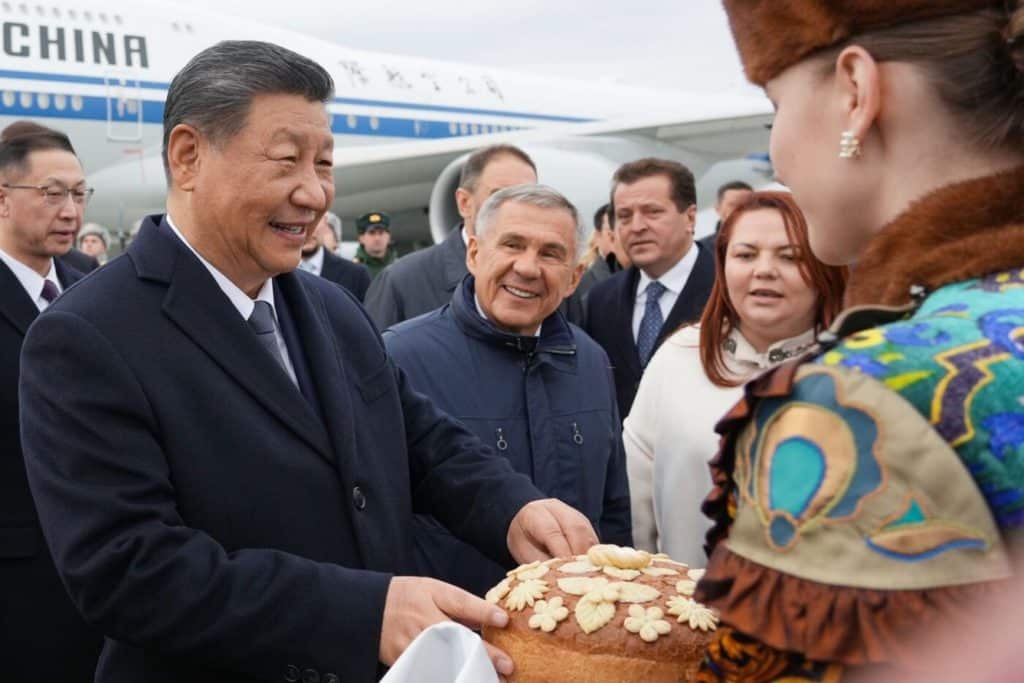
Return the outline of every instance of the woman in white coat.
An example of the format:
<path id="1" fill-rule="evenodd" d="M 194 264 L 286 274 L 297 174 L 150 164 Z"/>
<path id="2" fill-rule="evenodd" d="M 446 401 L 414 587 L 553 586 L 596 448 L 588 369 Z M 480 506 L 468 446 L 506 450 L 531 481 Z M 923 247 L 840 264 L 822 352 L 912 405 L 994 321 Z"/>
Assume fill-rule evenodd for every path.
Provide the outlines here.
<path id="1" fill-rule="evenodd" d="M 764 370 L 800 354 L 813 345 L 816 333 L 828 326 L 840 309 L 847 268 L 826 266 L 812 255 L 807 240 L 807 224 L 789 193 L 759 191 L 734 212 L 723 225 L 715 245 L 716 283 L 699 324 L 682 327 L 660 347 L 645 370 L 635 401 L 623 429 L 631 497 L 634 545 L 645 550 L 665 552 L 675 559 L 698 566 L 705 564 L 704 535 L 711 523 L 699 510 L 712 485 L 707 463 L 717 452 L 718 439 L 713 426 L 740 397 L 744 383 Z"/>

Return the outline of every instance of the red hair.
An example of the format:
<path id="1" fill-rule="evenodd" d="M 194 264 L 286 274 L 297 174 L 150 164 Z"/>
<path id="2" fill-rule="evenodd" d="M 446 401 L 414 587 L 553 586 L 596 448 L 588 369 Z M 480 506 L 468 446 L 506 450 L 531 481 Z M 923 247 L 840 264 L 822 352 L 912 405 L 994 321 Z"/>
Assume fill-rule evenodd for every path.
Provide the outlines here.
<path id="1" fill-rule="evenodd" d="M 799 246 L 800 259 L 798 266 L 804 282 L 819 294 L 815 314 L 815 332 L 827 328 L 840 312 L 848 273 L 848 268 L 825 265 L 814 256 L 809 246 L 807 226 L 804 215 L 788 192 L 755 192 L 725 220 L 715 241 L 714 252 L 716 280 L 700 321 L 700 358 L 706 375 L 713 384 L 722 387 L 738 386 L 745 381 L 733 377 L 727 368 L 723 355 L 723 342 L 739 322 L 739 316 L 728 296 L 725 274 L 726 253 L 735 224 L 747 212 L 768 209 L 777 211 L 782 216 L 789 241 Z"/>

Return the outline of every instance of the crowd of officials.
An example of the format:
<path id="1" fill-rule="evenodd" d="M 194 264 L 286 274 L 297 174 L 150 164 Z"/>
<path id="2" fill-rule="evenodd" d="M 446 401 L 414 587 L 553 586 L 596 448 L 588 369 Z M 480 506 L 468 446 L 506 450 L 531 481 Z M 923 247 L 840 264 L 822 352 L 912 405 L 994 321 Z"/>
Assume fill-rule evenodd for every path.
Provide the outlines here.
<path id="1" fill-rule="evenodd" d="M 598 541 L 662 552 L 708 571 L 697 592 L 722 621 L 697 676 L 700 681 L 833 681 L 856 675 L 984 678 L 1022 669 L 1006 645 L 969 664 L 920 636 L 921 625 L 964 629 L 990 643 L 976 606 L 991 611 L 1013 576 L 1024 513 L 1024 230 L 1024 8 L 985 0 L 829 4 L 803 0 L 771 13 L 749 0 L 725 1 L 744 68 L 778 108 L 771 149 L 778 176 L 793 192 L 757 191 L 737 181 L 718 189 L 716 232 L 697 241 L 695 176 L 676 160 L 648 158 L 625 162 L 612 174 L 608 204 L 584 219 L 521 148 L 504 144 L 477 150 L 465 163 L 455 196 L 461 222 L 436 246 L 397 259 L 385 211 L 360 216 L 356 259 L 339 258 L 328 110 L 334 84 L 322 66 L 273 44 L 234 40 L 205 49 L 173 79 L 165 103 L 163 153 L 168 182 L 167 213 L 145 217 L 125 255 L 108 260 L 109 232 L 83 220 L 93 189 L 67 135 L 25 120 L 0 132 L 0 624 L 6 681 L 365 681 L 377 679 L 423 629 L 445 619 L 503 627 L 508 615 L 479 597 L 514 564 L 583 552 Z M 507 676 L 515 662 L 488 645 L 496 671 Z M 977 73 L 969 85 L 955 79 L 968 66 Z"/>

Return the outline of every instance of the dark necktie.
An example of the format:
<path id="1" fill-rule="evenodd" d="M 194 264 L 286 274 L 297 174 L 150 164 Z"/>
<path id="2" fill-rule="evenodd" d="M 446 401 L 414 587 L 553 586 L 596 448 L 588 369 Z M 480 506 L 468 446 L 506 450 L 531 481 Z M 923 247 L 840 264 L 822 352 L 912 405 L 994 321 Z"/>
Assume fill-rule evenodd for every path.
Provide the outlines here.
<path id="1" fill-rule="evenodd" d="M 642 366 L 646 367 L 654 350 L 657 339 L 663 324 L 663 318 L 659 303 L 660 298 L 667 288 L 658 281 L 651 281 L 646 288 L 646 300 L 644 314 L 640 324 L 637 339 L 637 345 L 638 353 Z"/>
<path id="2" fill-rule="evenodd" d="M 60 294 L 56 285 L 50 279 L 45 279 L 41 294 L 41 297 L 46 301 L 48 305 L 54 301 Z"/>
<path id="3" fill-rule="evenodd" d="M 276 327 L 276 320 L 272 306 L 267 301 L 256 301 L 252 313 L 247 321 L 255 333 L 261 344 L 281 366 L 287 374 L 287 367 L 282 356 L 275 333 Z"/>

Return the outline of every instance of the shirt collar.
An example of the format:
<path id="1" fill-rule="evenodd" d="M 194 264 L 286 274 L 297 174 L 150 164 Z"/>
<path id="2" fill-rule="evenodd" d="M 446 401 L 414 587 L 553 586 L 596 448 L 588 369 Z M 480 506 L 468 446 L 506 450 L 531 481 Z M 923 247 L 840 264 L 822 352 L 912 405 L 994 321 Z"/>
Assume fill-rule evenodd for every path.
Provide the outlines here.
<path id="1" fill-rule="evenodd" d="M 45 279 L 55 283 L 58 292 L 62 292 L 63 288 L 56 274 L 56 269 L 51 257 L 47 274 L 44 278 L 31 268 L 0 249 L 0 259 L 9 267 L 21 284 L 33 302 L 37 303 L 41 297 Z"/>
<path id="2" fill-rule="evenodd" d="M 815 344 L 815 332 L 813 328 L 806 331 L 796 336 L 773 343 L 762 353 L 758 352 L 742 334 L 739 329 L 733 328 L 723 344 L 727 356 L 741 367 L 755 369 L 767 369 L 785 361 L 803 354 Z"/>
<path id="3" fill-rule="evenodd" d="M 677 296 L 682 292 L 695 265 L 698 257 L 699 249 L 694 241 L 684 256 L 669 270 L 656 280 L 668 291 Z M 645 294 L 647 287 L 654 279 L 649 277 L 642 269 L 636 294 L 637 298 Z"/>
<path id="4" fill-rule="evenodd" d="M 171 215 L 167 214 L 166 221 L 176 236 L 180 239 L 208 270 L 218 285 L 245 321 L 251 316 L 255 306 L 255 301 L 264 301 L 268 303 L 276 310 L 271 277 L 265 280 L 255 300 L 251 298 L 220 271 L 208 261 L 191 245 L 172 220 Z"/>
<path id="5" fill-rule="evenodd" d="M 311 265 L 316 273 L 322 272 L 324 257 L 324 247 L 320 246 L 310 257 L 302 259 L 310 265 Z"/>

